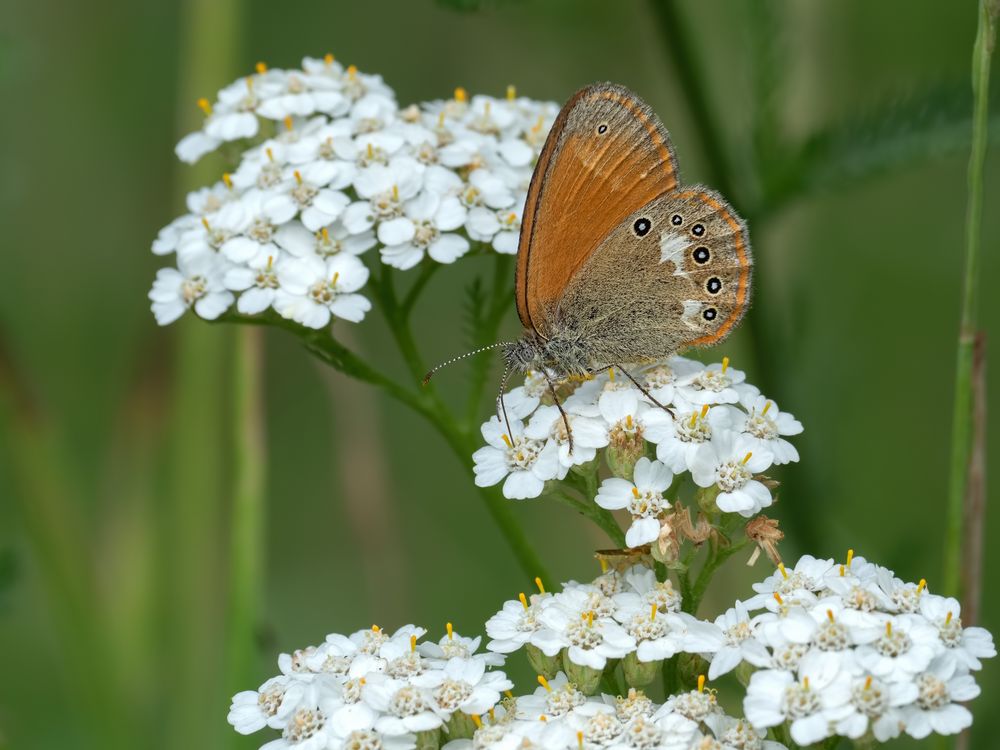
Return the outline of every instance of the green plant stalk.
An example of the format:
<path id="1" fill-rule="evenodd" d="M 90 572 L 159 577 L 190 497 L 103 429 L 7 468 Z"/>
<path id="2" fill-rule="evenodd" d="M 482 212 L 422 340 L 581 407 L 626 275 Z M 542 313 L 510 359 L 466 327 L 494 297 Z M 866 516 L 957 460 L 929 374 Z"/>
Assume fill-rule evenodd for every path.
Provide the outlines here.
<path id="1" fill-rule="evenodd" d="M 974 100 L 972 146 L 968 168 L 968 197 L 965 231 L 965 262 L 960 327 L 958 338 L 949 481 L 948 488 L 943 591 L 960 598 L 962 549 L 964 534 L 964 509 L 972 444 L 972 374 L 977 321 L 978 293 L 984 184 L 983 178 L 988 138 L 989 86 L 990 64 L 995 42 L 997 17 L 1000 7 L 995 0 L 980 0 L 978 29 L 972 57 L 972 84 Z"/>
<path id="2" fill-rule="evenodd" d="M 547 495 L 559 502 L 570 507 L 589 519 L 605 532 L 616 548 L 625 548 L 625 535 L 621 528 L 610 512 L 599 506 L 591 500 L 578 498 L 569 493 L 558 491 L 554 491 Z"/>
<path id="3" fill-rule="evenodd" d="M 232 426 L 234 489 L 230 519 L 230 557 L 228 590 L 229 594 L 226 647 L 226 680 L 227 694 L 231 694 L 253 683 L 256 652 L 255 635 L 260 616 L 260 605 L 264 563 L 263 533 L 265 510 L 266 455 L 262 382 L 262 330 L 246 326 L 237 332 L 233 372 L 234 404 Z"/>
<path id="4" fill-rule="evenodd" d="M 275 326 L 291 332 L 303 341 L 307 351 L 340 372 L 380 388 L 393 398 L 422 416 L 439 432 L 468 473 L 472 473 L 469 458 L 478 446 L 474 437 L 460 429 L 452 416 L 430 392 L 424 391 L 417 393 L 402 387 L 361 359 L 333 338 L 329 331 L 306 329 L 273 313 L 250 317 L 231 313 L 219 317 L 218 322 Z M 523 571 L 531 579 L 538 575 L 544 580 L 551 580 L 537 554 L 514 517 L 508 502 L 493 488 L 478 488 L 487 510 L 501 531 Z"/>

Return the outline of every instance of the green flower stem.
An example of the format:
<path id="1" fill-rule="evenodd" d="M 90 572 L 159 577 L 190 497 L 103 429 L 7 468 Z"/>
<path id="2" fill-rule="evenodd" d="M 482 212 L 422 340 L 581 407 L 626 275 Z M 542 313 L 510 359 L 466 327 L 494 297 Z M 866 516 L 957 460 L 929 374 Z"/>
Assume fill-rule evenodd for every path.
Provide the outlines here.
<path id="1" fill-rule="evenodd" d="M 965 233 L 965 265 L 961 317 L 957 351 L 955 391 L 945 547 L 944 592 L 954 596 L 960 596 L 962 550 L 964 539 L 964 513 L 970 458 L 972 454 L 972 379 L 977 320 L 979 274 L 984 186 L 983 179 L 988 138 L 989 84 L 991 58 L 995 43 L 997 18 L 1000 6 L 995 0 L 980 0 L 978 29 L 972 57 L 972 84 L 974 99 L 972 145 L 968 168 L 968 196 Z"/>
<path id="2" fill-rule="evenodd" d="M 746 547 L 750 540 L 745 537 L 735 544 L 731 543 L 726 546 L 722 546 L 715 542 L 711 543 L 708 557 L 691 588 L 689 596 L 689 612 L 696 614 L 699 605 L 715 573 L 721 565 L 733 555 Z"/>
<path id="3" fill-rule="evenodd" d="M 623 548 L 625 544 L 625 535 L 621 528 L 610 512 L 602 508 L 591 501 L 577 497 L 567 492 L 553 490 L 546 495 L 561 503 L 570 507 L 589 519 L 605 532 L 616 548 Z"/>
<path id="4" fill-rule="evenodd" d="M 400 306 L 405 316 L 409 316 L 414 306 L 422 291 L 438 269 L 441 268 L 441 264 L 431 260 L 425 260 L 423 265 L 417 278 L 413 283 Z"/>
<path id="5" fill-rule="evenodd" d="M 235 488 L 230 517 L 231 526 L 228 617 L 226 647 L 227 664 L 226 673 L 227 694 L 233 694 L 253 681 L 256 651 L 255 634 L 259 619 L 264 552 L 263 535 L 265 509 L 266 453 L 265 446 L 262 383 L 262 331 L 247 327 L 238 332 L 233 373 L 234 397 L 233 424 L 233 468 Z"/>
<path id="6" fill-rule="evenodd" d="M 253 325 L 266 325 L 285 329 L 300 338 L 308 351 L 322 361 L 340 372 L 380 388 L 390 396 L 422 416 L 436 428 L 468 473 L 472 473 L 469 457 L 478 446 L 475 437 L 461 430 L 449 413 L 429 391 L 413 392 L 397 384 L 334 339 L 328 329 L 315 330 L 307 329 L 272 312 L 256 316 L 245 316 L 233 313 L 225 313 L 217 321 Z M 511 511 L 509 504 L 495 488 L 479 488 L 479 492 L 492 518 L 503 534 L 524 573 L 532 579 L 538 575 L 544 580 L 551 580 L 540 560 Z"/>

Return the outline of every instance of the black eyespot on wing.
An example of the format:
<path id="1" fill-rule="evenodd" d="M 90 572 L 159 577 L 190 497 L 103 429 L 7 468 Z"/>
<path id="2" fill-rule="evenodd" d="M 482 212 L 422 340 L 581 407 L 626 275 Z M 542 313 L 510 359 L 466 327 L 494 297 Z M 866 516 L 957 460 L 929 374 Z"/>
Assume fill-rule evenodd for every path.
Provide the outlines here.
<path id="1" fill-rule="evenodd" d="M 700 265 L 707 263 L 711 257 L 711 253 L 707 247 L 699 246 L 693 251 L 692 256 L 695 262 Z"/>
<path id="2" fill-rule="evenodd" d="M 702 237 L 705 233 L 705 228 L 703 224 L 697 223 L 691 227 L 691 233 L 696 237 Z"/>
<path id="3" fill-rule="evenodd" d="M 649 233 L 652 226 L 650 219 L 643 217 L 641 217 L 634 222 L 633 229 L 637 237 L 642 237 Z"/>
<path id="4" fill-rule="evenodd" d="M 596 130 L 598 134 L 602 134 L 606 133 L 608 129 L 608 125 L 606 123 L 602 123 L 600 124 L 599 124 Z"/>
<path id="5" fill-rule="evenodd" d="M 703 318 L 707 321 L 713 321 L 717 316 L 717 312 L 715 308 L 709 308 L 705 309 L 702 314 Z"/>
<path id="6" fill-rule="evenodd" d="M 707 280 L 705 288 L 708 293 L 714 295 L 719 293 L 723 287 L 722 281 L 717 277 L 712 277 Z"/>
<path id="7" fill-rule="evenodd" d="M 683 223 L 683 219 L 681 215 L 677 214 L 674 214 L 671 219 L 671 223 L 675 226 L 679 226 Z"/>

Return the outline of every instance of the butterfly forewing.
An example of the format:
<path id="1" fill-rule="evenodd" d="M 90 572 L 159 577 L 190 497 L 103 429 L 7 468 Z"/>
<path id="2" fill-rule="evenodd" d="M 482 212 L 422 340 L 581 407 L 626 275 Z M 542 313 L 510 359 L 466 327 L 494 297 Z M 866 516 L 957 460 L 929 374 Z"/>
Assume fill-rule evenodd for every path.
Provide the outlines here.
<path id="1" fill-rule="evenodd" d="M 523 326 L 547 338 L 552 333 L 555 311 L 571 279 L 575 277 L 604 239 L 638 207 L 678 187 L 677 167 L 667 132 L 651 109 L 624 87 L 611 84 L 599 84 L 582 89 L 564 106 L 546 141 L 529 188 L 520 237 L 516 284 L 516 305 Z"/>
<path id="2" fill-rule="evenodd" d="M 596 363 L 636 362 L 669 356 L 686 347 L 714 344 L 724 338 L 741 318 L 749 303 L 752 263 L 746 225 L 718 194 L 702 188 L 688 188 L 658 197 L 630 215 L 609 233 L 569 282 L 555 313 L 558 327 L 585 341 Z"/>

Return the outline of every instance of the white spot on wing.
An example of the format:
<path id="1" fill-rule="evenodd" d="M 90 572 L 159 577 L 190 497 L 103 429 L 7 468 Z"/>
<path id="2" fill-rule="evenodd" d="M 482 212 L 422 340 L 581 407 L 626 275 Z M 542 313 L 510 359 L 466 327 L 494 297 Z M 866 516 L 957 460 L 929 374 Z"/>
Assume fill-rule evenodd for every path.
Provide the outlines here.
<path id="1" fill-rule="evenodd" d="M 675 275 L 687 275 L 683 270 L 683 256 L 689 244 L 688 238 L 682 233 L 668 230 L 661 233 L 660 242 L 661 256 L 660 263 L 672 261 L 675 267 Z"/>
<path id="2" fill-rule="evenodd" d="M 692 329 L 700 329 L 700 325 L 697 321 L 703 306 L 701 302 L 692 300 L 684 300 L 683 304 L 684 310 L 681 317 L 685 324 Z"/>

